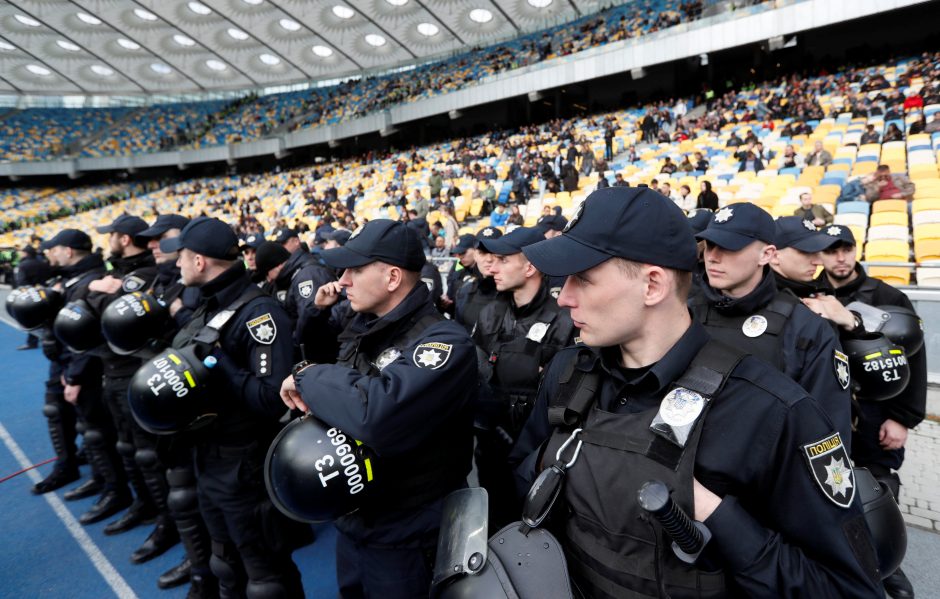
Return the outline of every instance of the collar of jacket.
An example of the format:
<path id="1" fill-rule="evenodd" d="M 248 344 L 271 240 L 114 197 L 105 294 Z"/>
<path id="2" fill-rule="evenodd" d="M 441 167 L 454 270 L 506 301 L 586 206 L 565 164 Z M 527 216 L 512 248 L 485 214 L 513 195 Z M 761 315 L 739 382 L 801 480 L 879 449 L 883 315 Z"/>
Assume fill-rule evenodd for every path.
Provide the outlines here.
<path id="1" fill-rule="evenodd" d="M 156 263 L 151 250 L 146 250 L 131 257 L 115 257 L 108 259 L 115 275 L 126 275 L 140 268 L 156 265 Z"/>
<path id="2" fill-rule="evenodd" d="M 104 267 L 104 262 L 101 256 L 96 253 L 92 253 L 83 258 L 78 262 L 70 266 L 61 267 L 64 278 L 71 278 L 91 270 Z"/>
<path id="3" fill-rule="evenodd" d="M 361 338 L 374 336 L 393 328 L 401 322 L 406 320 L 418 311 L 429 307 L 433 309 L 430 293 L 426 285 L 419 280 L 405 298 L 386 315 L 380 317 L 367 313 L 359 313 L 353 318 L 348 326 L 339 337 L 340 342 L 355 338 Z"/>
<path id="4" fill-rule="evenodd" d="M 223 306 L 227 306 L 234 302 L 250 283 L 244 263 L 238 259 L 232 266 L 212 280 L 202 285 L 200 289 L 207 304 L 207 311 L 211 313 Z"/>
<path id="5" fill-rule="evenodd" d="M 709 302 L 721 313 L 729 316 L 751 314 L 768 304 L 777 294 L 777 283 L 769 266 L 765 266 L 763 276 L 757 286 L 748 294 L 739 298 L 733 298 L 726 296 L 708 284 L 707 273 L 702 272 L 702 292 Z"/>
<path id="6" fill-rule="evenodd" d="M 804 282 L 794 281 L 784 277 L 775 271 L 774 276 L 777 288 L 781 290 L 787 289 L 794 293 L 798 298 L 805 298 L 825 291 L 825 288 L 816 280 L 809 282 Z"/>

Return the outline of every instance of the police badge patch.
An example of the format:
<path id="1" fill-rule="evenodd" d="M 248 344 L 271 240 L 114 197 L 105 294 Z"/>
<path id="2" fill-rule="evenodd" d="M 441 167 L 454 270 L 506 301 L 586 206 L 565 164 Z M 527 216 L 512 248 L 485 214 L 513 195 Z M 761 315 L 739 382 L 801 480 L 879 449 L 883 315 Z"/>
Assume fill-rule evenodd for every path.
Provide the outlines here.
<path id="1" fill-rule="evenodd" d="M 764 333 L 768 326 L 768 320 L 762 315 L 753 315 L 746 319 L 742 326 L 742 331 L 744 335 L 750 338 L 754 338 L 758 337 Z"/>
<path id="2" fill-rule="evenodd" d="M 848 454 L 842 441 L 839 433 L 834 433 L 824 439 L 802 446 L 803 452 L 811 471 L 814 480 L 827 498 L 840 507 L 847 508 L 851 505 L 855 494 L 854 476 Z"/>
<path id="3" fill-rule="evenodd" d="M 305 299 L 309 298 L 313 293 L 313 284 L 312 280 L 309 280 L 298 283 L 298 292 L 301 297 Z"/>
<path id="4" fill-rule="evenodd" d="M 275 296 L 278 301 L 279 302 L 283 304 L 286 300 L 287 296 L 287 291 L 285 290 L 279 290 L 281 291 L 276 291 Z"/>
<path id="5" fill-rule="evenodd" d="M 382 370 L 401 356 L 401 351 L 393 347 L 385 350 L 377 357 L 373 365 L 380 371 Z"/>
<path id="6" fill-rule="evenodd" d="M 846 354 L 838 350 L 834 351 L 833 361 L 834 369 L 838 383 L 843 390 L 848 389 L 850 382 L 850 375 L 848 359 Z"/>
<path id="7" fill-rule="evenodd" d="M 549 323 L 535 322 L 530 328 L 526 336 L 526 338 L 535 342 L 541 342 L 550 327 Z"/>
<path id="8" fill-rule="evenodd" d="M 578 221 L 582 216 L 584 209 L 584 201 L 578 207 L 576 213 L 563 229 L 563 233 L 569 231 Z"/>
<path id="9" fill-rule="evenodd" d="M 562 288 L 560 287 L 551 287 L 549 291 L 550 295 L 555 299 L 557 300 L 560 295 Z"/>
<path id="10" fill-rule="evenodd" d="M 138 291 L 146 286 L 146 281 L 143 279 L 135 275 L 128 275 L 123 279 L 122 286 L 123 291 L 127 293 Z"/>
<path id="11" fill-rule="evenodd" d="M 415 348 L 412 358 L 415 365 L 422 368 L 438 369 L 445 365 L 451 355 L 452 345 L 435 342 L 421 343 Z"/>
<path id="12" fill-rule="evenodd" d="M 269 345 L 275 340 L 277 332 L 275 323 L 270 313 L 267 313 L 259 317 L 249 321 L 246 324 L 252 338 L 259 343 Z"/>

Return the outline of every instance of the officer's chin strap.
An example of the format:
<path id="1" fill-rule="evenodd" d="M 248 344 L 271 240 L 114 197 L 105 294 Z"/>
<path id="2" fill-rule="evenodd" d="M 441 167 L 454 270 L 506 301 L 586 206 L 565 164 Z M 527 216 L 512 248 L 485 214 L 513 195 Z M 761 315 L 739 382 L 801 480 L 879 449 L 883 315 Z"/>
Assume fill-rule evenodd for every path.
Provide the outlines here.
<path id="1" fill-rule="evenodd" d="M 547 517 L 563 488 L 566 471 L 574 465 L 578 458 L 583 443 L 578 437 L 582 430 L 576 427 L 565 442 L 557 450 L 554 463 L 539 474 L 525 497 L 523 507 L 521 532 L 526 535 L 534 528 L 538 528 Z M 576 441 L 570 460 L 566 462 L 564 457 L 565 451 Z"/>

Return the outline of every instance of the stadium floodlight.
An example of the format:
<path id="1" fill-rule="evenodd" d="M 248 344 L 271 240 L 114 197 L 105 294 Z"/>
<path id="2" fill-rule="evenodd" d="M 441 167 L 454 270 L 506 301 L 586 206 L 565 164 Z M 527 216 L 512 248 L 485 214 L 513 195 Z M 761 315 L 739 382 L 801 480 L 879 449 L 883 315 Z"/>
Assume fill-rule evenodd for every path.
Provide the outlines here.
<path id="1" fill-rule="evenodd" d="M 212 9 L 205 5 L 200 2 L 192 1 L 188 3 L 189 9 L 196 14 L 204 16 L 212 13 Z"/>
<path id="2" fill-rule="evenodd" d="M 165 64 L 161 63 L 152 63 L 150 66 L 151 70 L 159 74 L 164 75 L 170 74 L 173 70 Z"/>
<path id="3" fill-rule="evenodd" d="M 376 34 L 367 34 L 365 37 L 365 41 L 370 45 L 374 47 L 380 47 L 386 44 L 386 40 L 383 36 Z"/>
<path id="4" fill-rule="evenodd" d="M 266 65 L 270 66 L 274 66 L 280 64 L 281 60 L 280 58 L 274 55 L 267 53 L 263 53 L 259 55 L 259 60 Z"/>
<path id="5" fill-rule="evenodd" d="M 227 65 L 221 61 L 214 59 L 210 59 L 205 61 L 205 65 L 209 68 L 215 71 L 223 71 L 227 69 Z"/>
<path id="6" fill-rule="evenodd" d="M 75 52 L 82 50 L 79 46 L 70 41 L 64 40 L 57 40 L 56 44 L 61 48 L 68 51 Z"/>
<path id="7" fill-rule="evenodd" d="M 195 40 L 181 34 L 174 34 L 173 39 L 178 45 L 186 47 L 190 47 L 195 45 Z"/>
<path id="8" fill-rule="evenodd" d="M 322 45 L 316 45 L 312 47 L 312 52 L 317 56 L 322 58 L 326 58 L 332 55 L 334 51 L 330 48 Z"/>
<path id="9" fill-rule="evenodd" d="M 14 17 L 19 23 L 32 27 L 38 27 L 42 24 L 37 20 L 31 17 L 25 15 L 19 14 L 15 14 Z"/>
<path id="10" fill-rule="evenodd" d="M 480 24 L 484 24 L 490 22 L 493 18 L 492 12 L 486 9 L 479 8 L 469 11 L 469 18 L 470 20 Z"/>
<path id="11" fill-rule="evenodd" d="M 16 47 L 2 40 L 0 40 L 0 50 L 7 51 L 12 51 L 16 50 Z"/>
<path id="12" fill-rule="evenodd" d="M 78 12 L 76 15 L 77 18 L 83 22 L 90 25 L 98 25 L 103 24 L 101 20 L 94 16 L 83 12 Z"/>
<path id="13" fill-rule="evenodd" d="M 422 35 L 429 37 L 439 34 L 439 27 L 431 23 L 424 22 L 418 24 L 417 27 L 418 32 Z"/>
<path id="14" fill-rule="evenodd" d="M 262 4 L 264 0 L 241 0 L 247 4 L 255 6 Z"/>
<path id="15" fill-rule="evenodd" d="M 157 16 L 151 12 L 148 11 L 141 8 L 135 8 L 133 12 L 136 16 L 142 20 L 149 21 L 154 21 L 159 20 Z"/>
<path id="16" fill-rule="evenodd" d="M 332 7 L 332 11 L 335 16 L 342 19 L 348 19 L 352 18 L 355 14 L 354 10 L 346 6 L 342 5 L 335 5 Z"/>
<path id="17" fill-rule="evenodd" d="M 129 50 L 136 50 L 140 49 L 140 45 L 134 41 L 124 38 L 119 38 L 116 43 L 123 48 Z"/>
<path id="18" fill-rule="evenodd" d="M 90 70 L 97 75 L 106 77 L 114 75 L 114 70 L 106 66 L 105 65 L 91 65 Z"/>
<path id="19" fill-rule="evenodd" d="M 392 5 L 398 7 L 405 5 L 408 1 L 409 0 L 387 0 L 385 1 Z"/>
<path id="20" fill-rule="evenodd" d="M 51 71 L 48 69 L 42 66 L 34 64 L 28 64 L 25 68 L 31 73 L 38 76 L 47 76 L 51 75 Z"/>
<path id="21" fill-rule="evenodd" d="M 227 31 L 228 35 L 234 39 L 239 41 L 243 41 L 249 39 L 249 35 L 245 32 L 239 29 L 235 28 L 229 28 Z"/>
<path id="22" fill-rule="evenodd" d="M 301 29 L 301 25 L 297 22 L 293 20 L 286 18 L 282 18 L 279 22 L 280 26 L 284 29 L 290 32 L 295 32 Z"/>
<path id="23" fill-rule="evenodd" d="M 541 9 L 546 8 L 552 4 L 553 0 L 527 0 L 528 4 L 536 8 Z"/>

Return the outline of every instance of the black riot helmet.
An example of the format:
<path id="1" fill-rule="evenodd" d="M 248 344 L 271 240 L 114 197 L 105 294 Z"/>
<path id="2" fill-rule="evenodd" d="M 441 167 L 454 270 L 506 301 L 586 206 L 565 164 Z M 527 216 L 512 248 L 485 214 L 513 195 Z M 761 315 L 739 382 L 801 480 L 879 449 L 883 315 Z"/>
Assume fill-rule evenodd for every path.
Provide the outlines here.
<path id="1" fill-rule="evenodd" d="M 145 361 L 131 379 L 128 392 L 128 402 L 134 418 L 143 429 L 154 434 L 169 434 L 195 429 L 210 423 L 218 415 L 207 389 L 210 370 L 215 364 L 215 358 L 211 356 L 201 356 L 204 352 L 200 346 L 188 346 L 181 349 L 170 348 Z"/>
<path id="2" fill-rule="evenodd" d="M 867 333 L 855 338 L 847 339 L 843 342 L 843 348 L 847 356 L 852 382 L 852 390 L 858 400 L 881 401 L 897 396 L 905 389 L 910 379 L 910 370 L 907 357 L 902 347 L 893 343 L 881 333 Z"/>
<path id="3" fill-rule="evenodd" d="M 152 341 L 164 335 L 169 315 L 167 308 L 151 295 L 140 292 L 134 292 L 122 296 L 110 304 L 104 311 L 101 318 L 101 327 L 103 335 L 112 351 L 120 355 L 127 355 L 135 353 L 151 345 Z"/>
<path id="4" fill-rule="evenodd" d="M 67 303 L 57 314 L 53 323 L 53 331 L 56 337 L 67 347 L 75 353 L 83 353 L 103 345 L 105 341 L 101 331 L 100 321 L 97 314 L 90 307 L 85 300 L 79 299 Z"/>
<path id="5" fill-rule="evenodd" d="M 886 484 L 875 478 L 866 468 L 854 468 L 853 472 L 857 489 L 863 508 L 865 519 L 873 538 L 881 576 L 886 578 L 895 572 L 900 565 L 906 552 L 907 544 L 906 528 L 902 515 L 894 497 Z"/>
<path id="6" fill-rule="evenodd" d="M 272 442 L 265 461 L 264 476 L 269 495 L 280 511 L 298 521 L 315 523 L 331 521 L 360 508 L 375 485 L 374 459 L 370 451 L 335 427 L 331 427 L 309 414 L 289 423 Z"/>
<path id="7" fill-rule="evenodd" d="M 891 341 L 903 347 L 907 356 L 912 356 L 923 348 L 924 340 L 923 320 L 912 310 L 902 306 L 878 306 L 889 316 L 883 323 L 879 331 L 885 335 Z"/>
<path id="8" fill-rule="evenodd" d="M 53 289 L 32 287 L 22 287 L 12 291 L 7 297 L 6 308 L 9 315 L 23 328 L 27 330 L 34 330 L 51 323 L 59 310 L 65 303 L 62 295 Z"/>

